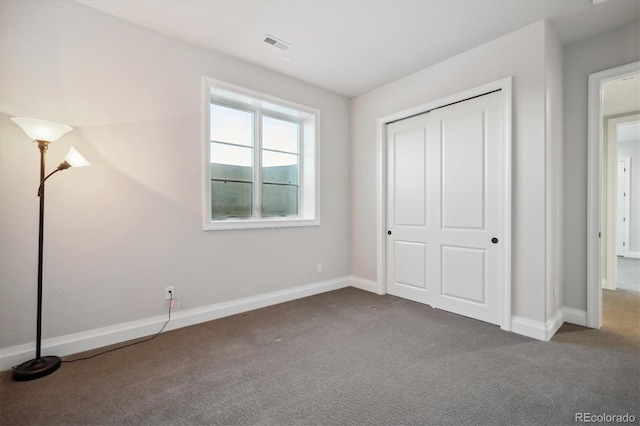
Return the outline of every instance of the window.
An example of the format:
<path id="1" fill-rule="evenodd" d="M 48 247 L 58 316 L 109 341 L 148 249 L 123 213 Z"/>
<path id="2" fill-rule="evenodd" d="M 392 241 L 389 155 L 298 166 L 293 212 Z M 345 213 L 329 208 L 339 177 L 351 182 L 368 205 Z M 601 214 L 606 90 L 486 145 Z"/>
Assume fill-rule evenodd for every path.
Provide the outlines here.
<path id="1" fill-rule="evenodd" d="M 204 93 L 204 185 L 204 230 L 276 227 L 315 225 L 319 224 L 319 205 L 317 140 L 319 114 L 316 110 L 205 77 L 203 81 Z"/>

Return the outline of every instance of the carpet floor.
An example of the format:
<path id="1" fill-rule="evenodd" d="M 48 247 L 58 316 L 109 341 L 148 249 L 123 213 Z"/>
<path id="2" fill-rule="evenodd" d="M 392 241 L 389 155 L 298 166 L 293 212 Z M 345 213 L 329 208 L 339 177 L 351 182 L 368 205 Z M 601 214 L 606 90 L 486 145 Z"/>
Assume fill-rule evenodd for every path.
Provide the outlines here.
<path id="1" fill-rule="evenodd" d="M 621 291 L 605 293 L 604 306 L 619 305 L 604 312 L 605 326 L 599 331 L 565 324 L 550 342 L 541 342 L 501 330 L 497 327 L 392 296 L 380 296 L 352 288 L 347 288 L 160 334 L 155 340 L 82 361 L 66 364 L 50 376 L 30 382 L 13 382 L 10 371 L 0 372 L 0 425 L 351 425 L 366 424 L 393 425 L 428 424 L 441 425 L 544 425 L 575 424 L 576 412 L 603 415 L 633 415 L 638 425 L 640 408 L 640 294 Z"/>

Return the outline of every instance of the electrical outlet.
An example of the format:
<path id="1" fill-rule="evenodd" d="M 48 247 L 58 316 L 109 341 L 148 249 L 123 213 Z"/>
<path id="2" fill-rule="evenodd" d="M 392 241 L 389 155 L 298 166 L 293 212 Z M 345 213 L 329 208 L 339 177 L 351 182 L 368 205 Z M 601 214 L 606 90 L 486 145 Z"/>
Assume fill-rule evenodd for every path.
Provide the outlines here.
<path id="1" fill-rule="evenodd" d="M 173 286 L 171 286 L 165 288 L 165 299 L 168 300 L 172 299 L 172 294 L 174 298 L 175 296 L 175 291 Z"/>
<path id="2" fill-rule="evenodd" d="M 317 263 L 317 272 L 321 272 L 323 267 L 322 263 Z"/>

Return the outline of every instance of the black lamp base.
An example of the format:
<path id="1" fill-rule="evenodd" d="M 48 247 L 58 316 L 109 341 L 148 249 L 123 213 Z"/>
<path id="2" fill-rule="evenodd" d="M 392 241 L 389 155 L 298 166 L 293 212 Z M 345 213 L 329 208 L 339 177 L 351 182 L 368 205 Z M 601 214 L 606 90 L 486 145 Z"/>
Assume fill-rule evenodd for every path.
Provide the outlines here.
<path id="1" fill-rule="evenodd" d="M 13 369 L 13 379 L 17 381 L 26 381 L 40 378 L 50 374 L 57 370 L 61 365 L 61 358 L 54 356 L 45 356 L 28 361 L 18 366 Z"/>

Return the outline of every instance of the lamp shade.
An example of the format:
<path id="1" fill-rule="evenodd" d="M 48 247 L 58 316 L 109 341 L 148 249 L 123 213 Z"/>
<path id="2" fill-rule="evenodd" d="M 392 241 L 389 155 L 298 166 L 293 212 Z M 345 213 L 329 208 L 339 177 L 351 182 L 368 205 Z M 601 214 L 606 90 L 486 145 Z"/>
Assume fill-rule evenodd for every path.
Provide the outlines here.
<path id="1" fill-rule="evenodd" d="M 49 142 L 53 142 L 57 140 L 62 136 L 73 129 L 69 126 L 59 123 L 24 117 L 15 117 L 10 119 L 22 128 L 25 133 L 33 140 L 41 140 Z"/>
<path id="2" fill-rule="evenodd" d="M 71 147 L 64 160 L 72 167 L 83 167 L 92 165 L 73 147 Z"/>

